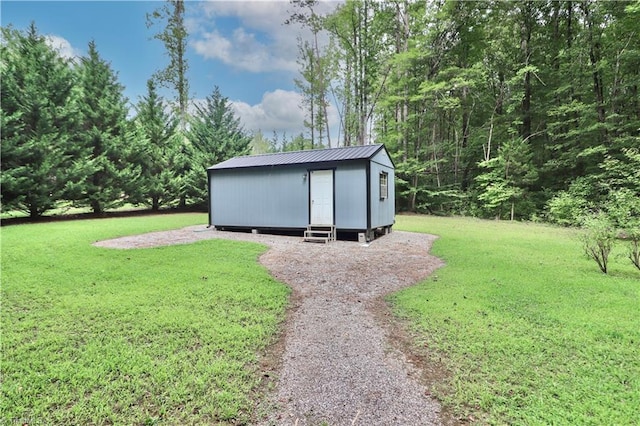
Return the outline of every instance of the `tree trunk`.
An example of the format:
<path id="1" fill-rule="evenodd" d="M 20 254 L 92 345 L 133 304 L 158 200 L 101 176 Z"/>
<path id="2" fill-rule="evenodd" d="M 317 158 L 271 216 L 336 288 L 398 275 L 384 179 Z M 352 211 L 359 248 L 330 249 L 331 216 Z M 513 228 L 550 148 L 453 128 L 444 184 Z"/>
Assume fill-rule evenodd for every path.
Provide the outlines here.
<path id="1" fill-rule="evenodd" d="M 94 213 L 98 214 L 102 214 L 103 212 L 103 207 L 99 200 L 94 200 L 92 201 L 91 202 L 91 208 Z"/>
<path id="2" fill-rule="evenodd" d="M 600 48 L 600 42 L 594 39 L 594 26 L 589 3 L 585 2 L 582 5 L 588 30 L 589 52 L 590 63 L 592 68 L 593 90 L 596 103 L 596 109 L 599 123 L 604 123 L 606 119 L 604 96 L 604 88 L 601 74 L 599 70 L 599 63 L 601 59 Z M 606 137 L 605 132 L 601 136 Z"/>
<path id="3" fill-rule="evenodd" d="M 412 178 L 412 187 L 415 189 L 412 192 L 410 199 L 409 209 L 411 212 L 415 212 L 416 210 L 417 188 L 418 186 L 418 176 L 416 173 Z"/>
<path id="4" fill-rule="evenodd" d="M 470 117 L 471 115 L 466 104 L 468 95 L 468 87 L 463 87 L 462 92 L 462 98 L 461 102 L 463 106 L 462 123 L 462 133 L 461 150 L 464 152 L 468 146 Z M 461 186 L 465 189 L 469 186 L 470 180 L 469 175 L 470 169 L 469 165 L 463 169 L 461 179 Z M 455 174 L 457 177 L 458 171 L 456 166 Z"/>
<path id="5" fill-rule="evenodd" d="M 432 141 L 433 155 L 434 167 L 436 178 L 436 183 L 438 188 L 442 187 L 441 186 L 440 172 L 439 170 L 437 150 L 436 143 L 436 124 L 437 123 L 433 122 L 432 127 Z"/>
<path id="6" fill-rule="evenodd" d="M 29 214 L 31 219 L 35 219 L 40 217 L 41 215 L 40 210 L 34 205 L 30 205 L 29 208 Z"/>
<path id="7" fill-rule="evenodd" d="M 531 71 L 526 71 L 524 77 L 523 86 L 524 92 L 522 102 L 522 128 L 521 135 L 523 139 L 527 139 L 531 135 L 532 129 L 531 104 L 532 91 L 531 84 Z M 523 6 L 523 17 L 521 39 L 521 52 L 524 66 L 528 67 L 531 54 L 532 16 L 532 5 L 530 2 L 526 2 Z"/>

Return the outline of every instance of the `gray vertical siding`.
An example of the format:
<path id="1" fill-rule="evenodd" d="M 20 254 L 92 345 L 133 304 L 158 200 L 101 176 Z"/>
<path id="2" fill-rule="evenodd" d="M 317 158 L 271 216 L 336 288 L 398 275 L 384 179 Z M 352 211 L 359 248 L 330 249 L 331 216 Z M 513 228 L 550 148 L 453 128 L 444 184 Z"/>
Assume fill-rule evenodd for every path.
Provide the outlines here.
<path id="1" fill-rule="evenodd" d="M 377 228 L 392 225 L 395 220 L 395 189 L 394 168 L 384 149 L 373 157 L 370 168 L 371 184 L 370 202 L 371 204 L 371 228 Z M 382 201 L 380 198 L 380 194 L 379 177 L 381 172 L 386 172 L 388 175 L 388 197 Z"/>
<path id="2" fill-rule="evenodd" d="M 210 185 L 211 199 L 212 225 L 219 226 L 293 228 L 307 227 L 308 221 L 308 177 L 303 180 L 303 175 L 307 173 L 306 168 L 300 167 L 270 168 L 220 170 L 212 174 Z"/>
<path id="3" fill-rule="evenodd" d="M 336 228 L 344 230 L 365 230 L 392 225 L 395 219 L 395 203 L 394 167 L 385 149 L 381 149 L 371 160 L 307 164 L 209 170 L 210 218 L 211 225 L 219 227 L 268 228 L 305 228 L 309 222 L 309 170 L 334 169 L 334 215 Z M 388 173 L 388 199 L 380 200 L 379 176 L 382 171 Z M 368 185 L 370 192 L 367 198 Z"/>
<path id="4" fill-rule="evenodd" d="M 373 157 L 370 161 L 381 165 L 391 169 L 393 170 L 394 166 L 390 158 L 384 149 L 382 149 L 375 155 Z"/>
<path id="5" fill-rule="evenodd" d="M 338 229 L 367 229 L 367 208 L 366 185 L 366 161 L 354 164 L 346 164 L 338 166 L 335 173 L 335 224 Z"/>

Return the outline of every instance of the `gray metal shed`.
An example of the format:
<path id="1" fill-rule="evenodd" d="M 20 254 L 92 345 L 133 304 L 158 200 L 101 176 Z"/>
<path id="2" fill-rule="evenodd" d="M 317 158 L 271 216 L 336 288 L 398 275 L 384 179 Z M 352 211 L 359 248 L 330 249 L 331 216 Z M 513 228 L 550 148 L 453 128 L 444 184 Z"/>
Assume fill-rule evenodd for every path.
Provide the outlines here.
<path id="1" fill-rule="evenodd" d="M 294 230 L 308 230 L 310 226 L 333 226 L 336 231 L 364 233 L 367 240 L 372 239 L 376 230 L 390 231 L 395 219 L 394 165 L 384 144 L 268 154 L 233 158 L 208 168 L 209 214 L 209 225 L 221 229 Z"/>

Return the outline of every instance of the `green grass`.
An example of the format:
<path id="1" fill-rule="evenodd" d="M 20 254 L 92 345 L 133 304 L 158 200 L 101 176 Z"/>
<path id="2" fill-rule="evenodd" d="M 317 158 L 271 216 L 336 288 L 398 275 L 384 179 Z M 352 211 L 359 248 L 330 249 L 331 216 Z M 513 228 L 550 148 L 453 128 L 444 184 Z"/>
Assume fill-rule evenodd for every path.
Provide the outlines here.
<path id="1" fill-rule="evenodd" d="M 2 227 L 2 384 L 0 424 L 19 422 L 33 424 L 186 424 L 243 423 L 250 420 L 260 376 L 256 362 L 258 353 L 271 342 L 283 318 L 289 289 L 272 279 L 256 259 L 266 248 L 256 244 L 218 240 L 202 241 L 194 244 L 146 249 L 121 250 L 92 247 L 91 242 L 107 238 L 207 222 L 204 214 L 178 214 L 117 219 L 89 220 Z"/>
<path id="2" fill-rule="evenodd" d="M 483 423 L 507 424 L 635 424 L 640 418 L 640 274 L 621 253 L 612 259 L 609 276 L 602 274 L 595 263 L 583 257 L 580 243 L 573 230 L 530 224 L 419 216 L 399 216 L 396 228 L 439 235 L 432 252 L 448 264 L 423 283 L 394 295 L 390 299 L 399 315 L 408 319 L 415 327 L 418 345 L 435 361 L 441 360 L 448 371 L 449 382 L 436 386 L 437 395 L 460 416 L 474 416 Z"/>

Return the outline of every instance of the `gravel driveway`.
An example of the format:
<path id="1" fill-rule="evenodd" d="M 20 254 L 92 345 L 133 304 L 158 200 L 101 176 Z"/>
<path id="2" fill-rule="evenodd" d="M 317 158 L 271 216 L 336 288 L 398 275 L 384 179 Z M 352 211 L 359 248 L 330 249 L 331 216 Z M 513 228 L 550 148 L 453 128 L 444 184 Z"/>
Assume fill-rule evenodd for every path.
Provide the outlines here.
<path id="1" fill-rule="evenodd" d="M 201 239 L 222 238 L 264 243 L 271 248 L 259 260 L 277 278 L 293 288 L 293 305 L 287 319 L 282 357 L 279 364 L 276 386 L 267 405 L 270 413 L 261 422 L 266 425 L 429 425 L 441 423 L 439 405 L 420 382 L 420 373 L 393 344 L 394 337 L 376 317 L 374 311 L 382 296 L 418 282 L 442 265 L 441 261 L 428 253 L 435 236 L 395 231 L 368 244 L 340 241 L 323 244 L 306 243 L 299 237 L 223 232 L 197 226 L 173 231 L 152 233 L 100 242 L 95 245 L 118 248 L 127 248 L 186 243 Z"/>

